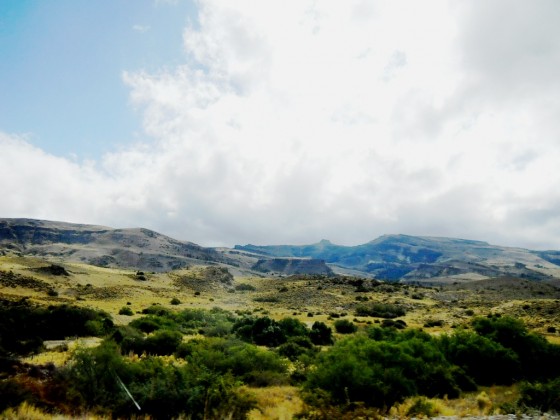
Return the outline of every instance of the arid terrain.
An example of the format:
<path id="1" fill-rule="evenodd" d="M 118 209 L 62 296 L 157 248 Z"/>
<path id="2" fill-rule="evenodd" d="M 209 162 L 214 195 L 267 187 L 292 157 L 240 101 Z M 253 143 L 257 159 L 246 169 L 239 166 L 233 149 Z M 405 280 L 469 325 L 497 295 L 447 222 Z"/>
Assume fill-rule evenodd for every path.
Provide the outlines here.
<path id="1" fill-rule="evenodd" d="M 335 323 L 346 320 L 356 328 L 353 334 L 364 333 L 373 326 L 396 327 L 400 329 L 420 329 L 436 337 L 469 327 L 474 318 L 492 315 L 515 318 L 523 322 L 531 332 L 544 337 L 549 343 L 560 344 L 560 282 L 554 279 L 538 280 L 512 276 L 480 277 L 457 276 L 435 279 L 429 282 L 415 281 L 390 282 L 377 280 L 369 276 L 354 276 L 333 273 L 289 274 L 278 272 L 263 273 L 243 266 L 239 261 L 232 265 L 231 255 L 223 251 L 214 251 L 218 256 L 214 262 L 189 257 L 183 260 L 180 268 L 163 271 L 97 266 L 68 258 L 61 248 L 60 255 L 39 255 L 35 246 L 33 256 L 14 246 L 5 246 L 0 259 L 0 300 L 7 302 L 25 302 L 38 306 L 67 305 L 106 311 L 116 326 L 125 326 L 143 317 L 151 307 L 162 307 L 175 312 L 193 309 L 212 310 L 218 308 L 232 314 L 271 318 L 276 321 L 288 318 L 296 319 L 310 329 L 317 321 L 331 327 L 335 341 L 343 340 L 346 335 L 338 331 Z M 513 402 L 518 396 L 517 384 L 509 386 L 483 386 L 472 392 L 463 392 L 459 398 L 435 398 L 429 403 L 438 408 L 436 413 L 446 415 L 469 415 L 500 413 L 500 405 Z M 304 411 L 304 405 L 298 384 L 272 381 L 265 386 L 248 387 L 256 406 L 248 414 L 251 419 L 271 419 L 290 418 Z M 22 358 L 25 363 L 40 366 L 51 363 L 57 366 L 64 366 L 77 348 L 97 346 L 102 338 L 88 337 L 66 337 L 62 340 L 46 341 L 42 351 Z M 413 402 L 406 398 L 401 404 L 393 407 L 390 415 L 405 416 Z M 389 315 L 364 311 L 376 305 L 381 308 L 398 308 L 401 312 Z M 297 370 L 299 361 L 289 368 Z M 193 339 L 184 335 L 183 340 Z"/>

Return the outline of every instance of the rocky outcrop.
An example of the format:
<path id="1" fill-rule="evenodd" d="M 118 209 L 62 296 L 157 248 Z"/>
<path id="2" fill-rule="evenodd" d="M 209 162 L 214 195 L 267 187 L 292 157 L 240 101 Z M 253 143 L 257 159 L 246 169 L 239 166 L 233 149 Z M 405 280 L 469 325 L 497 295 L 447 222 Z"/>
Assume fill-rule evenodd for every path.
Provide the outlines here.
<path id="1" fill-rule="evenodd" d="M 272 258 L 270 259 L 261 259 L 253 266 L 253 270 L 267 273 L 268 272 L 275 272 L 288 275 L 297 274 L 317 274 L 332 275 L 333 271 L 326 265 L 325 261 L 317 259 L 306 259 L 284 258 Z"/>

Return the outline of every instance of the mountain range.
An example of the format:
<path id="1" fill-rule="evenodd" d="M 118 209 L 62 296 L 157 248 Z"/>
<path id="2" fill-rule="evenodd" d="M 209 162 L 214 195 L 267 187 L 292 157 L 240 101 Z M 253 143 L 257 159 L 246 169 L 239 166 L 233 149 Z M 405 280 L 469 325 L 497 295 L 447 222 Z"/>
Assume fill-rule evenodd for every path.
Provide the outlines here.
<path id="1" fill-rule="evenodd" d="M 390 281 L 434 283 L 441 282 L 459 282 L 506 276 L 541 281 L 560 279 L 560 251 L 536 251 L 520 248 L 498 246 L 479 241 L 451 238 L 398 235 L 385 235 L 365 244 L 354 246 L 337 245 L 325 240 L 309 245 L 237 245 L 233 248 L 212 248 L 174 239 L 151 230 L 140 228 L 124 229 L 32 219 L 5 219 L 0 219 L 0 253 L 14 253 L 64 261 L 76 261 L 94 265 L 161 272 L 198 264 L 216 264 L 226 266 L 231 270 L 247 274 L 264 275 L 318 274 L 323 275 L 341 274 L 375 278 Z"/>

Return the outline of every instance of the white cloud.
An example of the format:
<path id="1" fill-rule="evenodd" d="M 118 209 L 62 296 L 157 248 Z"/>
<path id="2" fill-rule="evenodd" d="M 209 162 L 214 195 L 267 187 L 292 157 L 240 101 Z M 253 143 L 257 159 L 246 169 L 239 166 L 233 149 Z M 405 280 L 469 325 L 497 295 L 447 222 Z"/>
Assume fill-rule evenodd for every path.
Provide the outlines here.
<path id="1" fill-rule="evenodd" d="M 133 30 L 140 33 L 145 33 L 147 32 L 152 28 L 148 25 L 146 25 L 134 24 L 132 27 Z"/>
<path id="2" fill-rule="evenodd" d="M 131 90 L 131 102 L 143 113 L 144 129 L 154 142 L 109 155 L 97 164 L 79 164 L 50 156 L 20 140 L 4 136 L 0 170 L 16 182 L 9 190 L 15 201 L 0 205 L 4 214 L 89 221 L 120 226 L 141 225 L 202 244 L 267 243 L 302 243 L 328 238 L 336 242 L 356 244 L 386 233 L 459 236 L 513 245 L 560 248 L 560 219 L 554 216 L 560 202 L 558 125 L 559 85 L 554 70 L 558 68 L 560 29 L 555 25 L 558 7 L 555 1 L 468 3 L 437 1 L 364 2 L 308 1 L 269 2 L 201 0 L 199 23 L 184 30 L 185 64 L 162 70 L 158 73 L 126 72 L 122 77 Z M 26 161 L 24 170 L 2 163 Z"/>

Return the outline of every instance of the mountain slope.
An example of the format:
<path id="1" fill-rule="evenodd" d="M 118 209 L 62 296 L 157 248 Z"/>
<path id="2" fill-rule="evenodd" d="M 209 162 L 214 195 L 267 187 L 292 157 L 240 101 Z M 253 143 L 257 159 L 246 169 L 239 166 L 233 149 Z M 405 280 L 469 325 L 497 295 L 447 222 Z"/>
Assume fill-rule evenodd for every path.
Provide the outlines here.
<path id="1" fill-rule="evenodd" d="M 312 245 L 294 246 L 287 245 L 273 246 L 237 245 L 235 249 L 270 257 L 291 257 L 324 259 L 330 265 L 359 271 L 370 274 L 380 279 L 395 281 L 400 280 L 415 281 L 445 277 L 474 275 L 480 278 L 506 275 L 537 280 L 544 280 L 554 277 L 560 277 L 560 267 L 556 264 L 560 259 L 559 254 L 553 251 L 543 252 L 533 251 L 517 248 L 494 246 L 485 242 L 452 238 L 418 237 L 403 235 L 384 235 L 368 243 L 356 246 L 340 246 L 324 240 Z"/>
<path id="2" fill-rule="evenodd" d="M 183 267 L 194 261 L 217 262 L 232 262 L 222 254 L 211 248 L 205 248 L 192 243 L 179 241 L 153 231 L 139 228 L 133 229 L 115 229 L 107 227 L 28 219 L 0 219 L 0 247 L 26 255 L 59 257 L 66 260 L 84 262 L 99 266 L 129 268 L 151 271 L 163 271 Z"/>

